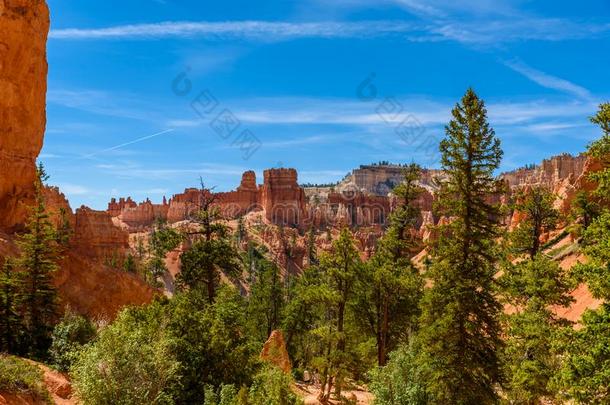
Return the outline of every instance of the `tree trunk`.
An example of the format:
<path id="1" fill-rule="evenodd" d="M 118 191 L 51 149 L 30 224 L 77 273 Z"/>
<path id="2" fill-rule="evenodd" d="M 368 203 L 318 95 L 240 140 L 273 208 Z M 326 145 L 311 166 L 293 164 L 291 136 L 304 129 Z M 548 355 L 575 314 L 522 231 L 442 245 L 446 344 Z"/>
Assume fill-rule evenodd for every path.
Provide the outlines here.
<path id="1" fill-rule="evenodd" d="M 379 351 L 379 366 L 384 366 L 387 361 L 387 343 L 389 331 L 389 308 L 388 301 L 387 297 L 384 297 L 383 308 L 383 318 L 381 328 L 381 339 Z"/>

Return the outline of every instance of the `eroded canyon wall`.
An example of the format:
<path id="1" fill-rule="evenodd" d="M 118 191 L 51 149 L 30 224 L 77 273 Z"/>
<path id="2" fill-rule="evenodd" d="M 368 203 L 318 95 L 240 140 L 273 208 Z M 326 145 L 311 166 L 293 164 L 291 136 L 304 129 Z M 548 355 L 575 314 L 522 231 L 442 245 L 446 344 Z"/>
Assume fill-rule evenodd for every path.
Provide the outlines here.
<path id="1" fill-rule="evenodd" d="M 23 223 L 27 213 L 27 206 L 33 199 L 33 186 L 36 174 L 35 161 L 42 147 L 46 121 L 45 114 L 47 82 L 46 42 L 50 24 L 48 8 L 44 0 L 0 0 L 0 227 L 6 230 L 11 230 Z"/>

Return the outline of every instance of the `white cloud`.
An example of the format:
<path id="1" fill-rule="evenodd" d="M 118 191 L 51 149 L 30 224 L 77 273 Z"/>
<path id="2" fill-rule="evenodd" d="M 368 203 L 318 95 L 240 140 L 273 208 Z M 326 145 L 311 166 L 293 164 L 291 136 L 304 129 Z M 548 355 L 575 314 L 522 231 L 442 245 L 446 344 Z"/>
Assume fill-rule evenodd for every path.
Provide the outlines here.
<path id="1" fill-rule="evenodd" d="M 263 40 L 277 40 L 310 37 L 335 38 L 348 37 L 367 37 L 371 35 L 384 35 L 417 31 L 422 27 L 417 27 L 410 23 L 402 21 L 371 21 L 349 22 L 302 22 L 237 21 L 215 22 L 200 21 L 202 22 L 164 22 L 148 24 L 136 24 L 93 29 L 79 28 L 56 29 L 51 31 L 50 39 L 99 39 L 128 38 L 151 39 L 169 37 L 179 37 L 183 38 L 202 37 L 213 39 L 233 38 Z"/>
<path id="2" fill-rule="evenodd" d="M 504 63 L 511 69 L 543 87 L 560 91 L 584 99 L 591 99 L 591 93 L 585 88 L 571 82 L 538 70 L 519 61 L 509 61 Z"/>
<path id="3" fill-rule="evenodd" d="M 209 163 L 190 167 L 168 168 L 157 168 L 143 167 L 137 164 L 131 165 L 127 170 L 125 166 L 117 165 L 97 165 L 96 167 L 109 174 L 118 178 L 129 179 L 166 180 L 182 179 L 186 176 L 194 181 L 200 176 L 211 178 L 216 178 L 220 176 L 240 176 L 249 168 L 239 166 Z"/>
<path id="4" fill-rule="evenodd" d="M 368 38 L 377 36 L 400 35 L 406 40 L 415 42 L 430 41 L 454 41 L 469 44 L 497 45 L 498 43 L 528 40 L 556 41 L 560 40 L 590 38 L 608 34 L 610 30 L 610 24 L 596 24 L 553 18 L 540 18 L 520 16 L 487 19 L 483 21 L 445 18 L 443 12 L 431 8 L 425 12 L 422 22 L 398 20 L 363 21 L 341 22 L 332 21 L 320 22 L 272 22 L 268 21 L 182 22 L 163 22 L 148 24 L 137 24 L 100 28 L 68 28 L 51 30 L 50 39 L 92 40 L 97 39 L 137 39 L 182 38 L 204 38 L 210 40 L 243 39 L 258 41 L 277 41 L 302 38 Z M 401 0 L 411 4 L 411 8 L 426 9 L 424 3 L 407 0 Z"/>

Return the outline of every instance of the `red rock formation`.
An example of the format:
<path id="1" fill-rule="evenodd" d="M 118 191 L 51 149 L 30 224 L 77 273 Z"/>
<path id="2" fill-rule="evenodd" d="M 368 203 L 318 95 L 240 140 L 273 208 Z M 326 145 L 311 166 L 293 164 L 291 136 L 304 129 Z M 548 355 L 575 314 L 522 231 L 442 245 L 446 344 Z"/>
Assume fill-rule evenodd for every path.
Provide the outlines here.
<path id="1" fill-rule="evenodd" d="M 565 218 L 570 211 L 573 198 L 579 190 L 593 187 L 587 179 L 587 174 L 593 169 L 591 160 L 582 154 L 575 157 L 568 154 L 562 154 L 543 161 L 541 165 L 529 168 L 524 168 L 502 174 L 502 178 L 508 185 L 511 194 L 516 189 L 526 189 L 532 187 L 542 187 L 546 188 L 556 195 L 555 208 L 559 209 Z M 519 213 L 513 213 L 508 220 L 509 229 L 514 229 L 523 219 L 523 215 Z"/>
<path id="2" fill-rule="evenodd" d="M 130 227 L 131 231 L 151 226 L 157 219 L 167 220 L 168 213 L 170 205 L 165 201 L 161 204 L 154 204 L 149 199 L 133 207 L 125 207 L 121 212 L 119 219 Z"/>
<path id="3" fill-rule="evenodd" d="M 112 198 L 108 206 L 107 210 L 110 215 L 114 217 L 119 216 L 124 209 L 129 208 L 133 208 L 137 207 L 137 203 L 136 203 L 129 197 L 126 199 L 121 197 L 117 203 L 116 198 Z"/>
<path id="4" fill-rule="evenodd" d="M 59 269 L 55 277 L 55 284 L 58 290 L 61 304 L 70 306 L 72 310 L 96 319 L 103 319 L 110 320 L 114 319 L 120 310 L 126 306 L 133 305 L 143 305 L 151 302 L 156 292 L 141 279 L 134 275 L 121 270 L 117 270 L 106 266 L 102 263 L 83 256 L 77 252 L 68 252 L 60 264 Z"/>
<path id="5" fill-rule="evenodd" d="M 64 194 L 60 192 L 59 188 L 55 187 L 45 187 L 44 192 L 44 197 L 46 210 L 50 217 L 52 223 L 57 227 L 61 226 L 63 221 L 66 219 L 73 230 L 75 226 L 75 218 L 69 203 Z M 62 218 L 62 210 L 64 214 Z"/>
<path id="6" fill-rule="evenodd" d="M 45 114 L 46 76 L 47 72 L 46 53 L 46 42 L 49 26 L 49 12 L 44 0 L 0 0 L 0 230 L 0 256 L 15 256 L 19 253 L 14 241 L 15 235 L 11 233 L 24 223 L 27 213 L 27 208 L 33 201 L 36 170 L 35 161 L 41 149 L 46 120 Z M 111 318 L 125 305 L 147 303 L 152 299 L 154 292 L 146 283 L 134 276 L 102 266 L 101 262 L 110 256 L 124 254 L 127 245 L 127 234 L 114 226 L 108 213 L 81 208 L 74 215 L 66 198 L 58 189 L 53 187 L 44 189 L 46 206 L 52 221 L 59 225 L 61 218 L 59 212 L 63 208 L 67 220 L 73 226 L 74 236 L 54 278 L 61 302 L 82 313 L 94 316 L 102 315 Z"/>
<path id="7" fill-rule="evenodd" d="M 260 357 L 261 359 L 278 367 L 287 374 L 291 372 L 291 364 L 288 352 L 287 353 L 286 345 L 283 334 L 280 330 L 274 330 L 264 345 Z"/>
<path id="8" fill-rule="evenodd" d="M 3 0 L 0 4 L 0 59 L 0 227 L 9 230 L 23 223 L 26 216 L 26 208 L 33 199 L 33 187 L 36 174 L 35 161 L 41 149 L 46 122 L 45 112 L 47 63 L 46 58 L 46 42 L 49 29 L 49 13 L 45 0 Z"/>
<path id="9" fill-rule="evenodd" d="M 96 211 L 84 206 L 76 210 L 75 218 L 74 237 L 73 246 L 81 254 L 98 261 L 102 262 L 114 258 L 121 260 L 129 247 L 129 237 L 128 233 L 115 226 L 112 222 L 111 216 L 106 211 Z"/>
<path id="10" fill-rule="evenodd" d="M 216 194 L 217 201 L 224 213 L 226 218 L 235 218 L 249 212 L 261 209 L 260 200 L 260 194 L 256 182 L 256 174 L 252 171 L 248 171 L 243 174 L 240 186 L 238 187 L 236 191 Z"/>
<path id="11" fill-rule="evenodd" d="M 292 225 L 298 225 L 301 221 L 304 215 L 305 205 L 305 194 L 303 189 L 298 185 L 297 178 L 297 173 L 295 169 L 281 169 L 270 169 L 264 171 L 264 182 L 261 191 L 261 204 L 264 210 L 267 220 L 275 224 Z"/>

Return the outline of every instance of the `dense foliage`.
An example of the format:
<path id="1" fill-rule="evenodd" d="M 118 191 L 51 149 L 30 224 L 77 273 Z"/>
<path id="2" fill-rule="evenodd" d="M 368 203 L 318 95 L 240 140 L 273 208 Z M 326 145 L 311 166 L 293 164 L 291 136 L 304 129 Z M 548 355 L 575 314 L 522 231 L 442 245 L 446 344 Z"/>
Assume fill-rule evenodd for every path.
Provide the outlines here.
<path id="1" fill-rule="evenodd" d="M 51 361 L 56 368 L 60 371 L 67 372 L 70 368 L 83 346 L 91 341 L 95 338 L 97 331 L 95 326 L 89 319 L 75 313 L 68 309 L 62 319 L 55 327 L 52 334 L 52 343 L 49 352 Z"/>
<path id="2" fill-rule="evenodd" d="M 570 247 L 579 247 L 588 260 L 566 272 L 547 248 L 569 235 L 554 229 L 562 219 L 553 205 L 557 197 L 541 186 L 522 190 L 514 196 L 513 213 L 520 223 L 511 232 L 501 233 L 500 224 L 506 213 L 495 203 L 505 190 L 495 175 L 503 153 L 488 120 L 484 102 L 469 89 L 454 109 L 440 148 L 444 173 L 434 211 L 440 220 L 427 246 L 413 227 L 422 222 L 420 168 L 414 164 L 403 165 L 404 181 L 394 189 L 393 212 L 370 257 L 363 253 L 351 228 L 325 229 L 327 246 L 319 247 L 322 236 L 314 227 L 298 230 L 304 241 L 305 266 L 300 273 L 287 265 L 296 246 L 296 231 L 278 227 L 279 247 L 288 259 L 280 264 L 260 242 L 261 226 L 248 229 L 241 217 L 233 233 L 215 204 L 213 192 L 203 187 L 189 226 L 178 229 L 159 222 L 124 263 L 125 270 L 145 276 L 153 285 L 163 280 L 172 297 L 159 297 L 145 307 L 124 309 L 113 322 L 98 329 L 87 319 L 68 311 L 58 323 L 51 278 L 69 229 L 50 225 L 40 190 L 26 231 L 20 239 L 21 256 L 4 261 L 0 274 L 0 350 L 51 360 L 57 369 L 70 372 L 78 396 L 87 404 L 140 404 L 289 405 L 301 403 L 294 390 L 295 379 L 317 384 L 319 401 L 350 403 L 345 391 L 364 383 L 375 395 L 375 404 L 472 404 L 609 403 L 610 397 L 610 213 L 609 209 L 610 107 L 605 103 L 592 121 L 600 125 L 604 133 L 587 151 L 602 167 L 590 176 L 597 189 L 575 195 L 570 220 L 580 223 L 578 238 Z M 0 359 L 0 390 L 24 389 L 44 397 L 38 368 L 4 355 Z M 573 303 L 570 292 L 582 281 L 602 303 L 598 309 L 586 311 L 578 328 L 556 314 Z M 292 375 L 259 358 L 263 344 L 276 329 L 282 330 L 293 367 Z M 180 246 L 184 251 L 175 291 L 164 262 L 168 252 Z"/>
<path id="3" fill-rule="evenodd" d="M 0 392 L 15 394 L 20 394 L 31 395 L 35 400 L 39 400 L 44 402 L 51 403 L 50 397 L 43 380 L 43 374 L 41 369 L 35 365 L 21 359 L 11 356 L 0 354 Z"/>

